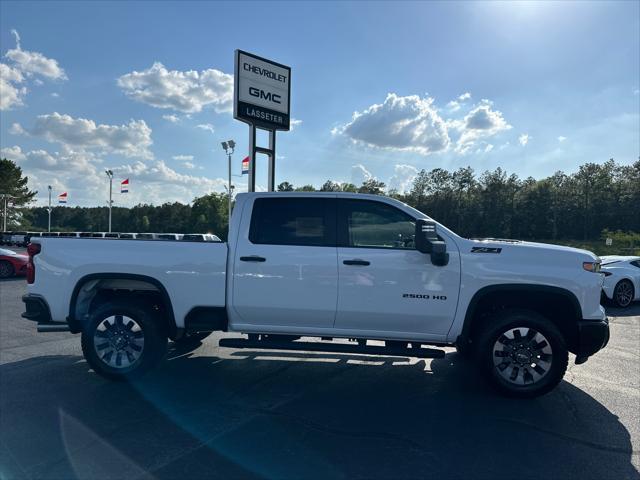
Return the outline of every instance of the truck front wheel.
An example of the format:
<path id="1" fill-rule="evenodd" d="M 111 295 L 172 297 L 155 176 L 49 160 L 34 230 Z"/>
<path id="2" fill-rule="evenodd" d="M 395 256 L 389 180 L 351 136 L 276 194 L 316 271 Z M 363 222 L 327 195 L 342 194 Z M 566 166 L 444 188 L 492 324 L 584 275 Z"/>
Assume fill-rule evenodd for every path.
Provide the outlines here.
<path id="1" fill-rule="evenodd" d="M 86 360 L 95 372 L 105 377 L 116 380 L 125 380 L 134 378 L 146 372 L 158 364 L 166 355 L 168 338 L 158 320 L 154 318 L 151 311 L 125 302 L 109 302 L 101 305 L 93 311 L 82 333 L 82 349 Z"/>
<path id="2" fill-rule="evenodd" d="M 484 330 L 479 336 L 476 354 L 479 356 L 479 364 L 491 384 L 502 393 L 508 396 L 526 398 L 535 397 L 549 392 L 562 380 L 568 364 L 568 351 L 562 335 L 556 326 L 549 320 L 535 312 L 524 310 L 507 310 L 488 319 L 484 326 Z"/>

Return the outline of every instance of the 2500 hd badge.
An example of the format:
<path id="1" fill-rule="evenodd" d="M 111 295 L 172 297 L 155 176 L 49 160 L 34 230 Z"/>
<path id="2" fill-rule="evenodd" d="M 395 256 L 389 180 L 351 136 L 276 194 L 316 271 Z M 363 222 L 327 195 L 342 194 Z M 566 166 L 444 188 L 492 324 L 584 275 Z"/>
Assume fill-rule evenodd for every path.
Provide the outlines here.
<path id="1" fill-rule="evenodd" d="M 403 293 L 403 298 L 425 299 L 440 300 L 446 300 L 448 296 L 444 295 L 437 295 L 421 294 L 405 293 L 404 295 Z"/>

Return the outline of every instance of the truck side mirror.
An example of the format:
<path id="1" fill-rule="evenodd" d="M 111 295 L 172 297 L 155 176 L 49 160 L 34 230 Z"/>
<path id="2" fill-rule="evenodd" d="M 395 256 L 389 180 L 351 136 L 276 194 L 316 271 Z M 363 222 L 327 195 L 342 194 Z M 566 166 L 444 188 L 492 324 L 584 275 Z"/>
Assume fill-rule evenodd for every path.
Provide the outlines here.
<path id="1" fill-rule="evenodd" d="M 436 223 L 430 220 L 420 219 L 416 221 L 415 232 L 415 248 L 422 253 L 430 253 L 432 265 L 441 266 L 447 265 L 450 256 L 446 253 L 446 243 L 438 239 L 436 228 Z"/>

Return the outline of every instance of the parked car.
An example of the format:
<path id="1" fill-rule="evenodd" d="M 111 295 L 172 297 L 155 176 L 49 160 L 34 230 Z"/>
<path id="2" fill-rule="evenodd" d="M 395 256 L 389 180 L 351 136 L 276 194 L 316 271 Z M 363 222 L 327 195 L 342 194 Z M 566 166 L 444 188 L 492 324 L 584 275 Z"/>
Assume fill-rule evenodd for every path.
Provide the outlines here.
<path id="1" fill-rule="evenodd" d="M 9 245 L 11 236 L 11 232 L 4 231 L 0 233 L 0 246 L 5 245 Z"/>
<path id="2" fill-rule="evenodd" d="M 0 278 L 8 278 L 14 276 L 18 276 L 25 275 L 28 262 L 28 255 L 20 254 L 8 249 L 0 248 Z"/>
<path id="3" fill-rule="evenodd" d="M 76 238 L 79 236 L 79 232 L 60 232 L 59 235 L 59 237 L 70 238 Z"/>
<path id="4" fill-rule="evenodd" d="M 30 242 L 32 238 L 40 237 L 42 236 L 42 232 L 27 232 L 27 234 L 25 237 L 25 244 L 31 243 Z"/>
<path id="5" fill-rule="evenodd" d="M 184 234 L 182 238 L 183 241 L 204 242 L 221 242 L 220 238 L 213 234 Z"/>
<path id="6" fill-rule="evenodd" d="M 568 365 L 570 351 L 579 365 L 608 344 L 610 327 L 600 300 L 603 278 L 598 257 L 585 250 L 529 242 L 466 239 L 400 201 L 382 196 L 343 193 L 239 193 L 230 224 L 228 242 L 142 242 L 135 240 L 106 241 L 98 250 L 90 240 L 65 242 L 37 239 L 29 247 L 28 294 L 23 297 L 26 307 L 23 317 L 38 322 L 38 331 L 68 331 L 81 334 L 84 357 L 95 372 L 111 379 L 127 379 L 144 373 L 161 362 L 167 351 L 168 338 L 180 343 L 198 340 L 213 331 L 237 332 L 237 338 L 221 338 L 218 346 L 234 348 L 313 351 L 442 359 L 446 352 L 425 346 L 455 346 L 462 356 L 470 356 L 491 385 L 509 396 L 528 397 L 546 394 L 561 382 Z M 311 343 L 303 337 L 320 337 Z"/>
<path id="7" fill-rule="evenodd" d="M 158 234 L 150 233 L 137 233 L 136 235 L 136 239 L 149 240 L 153 240 L 157 238 L 156 235 Z"/>
<path id="8" fill-rule="evenodd" d="M 175 241 L 180 240 L 183 238 L 183 234 L 171 233 L 160 233 L 162 234 L 157 234 L 156 238 L 160 240 L 168 240 Z"/>
<path id="9" fill-rule="evenodd" d="M 23 232 L 12 232 L 11 235 L 8 245 L 13 246 L 25 246 L 26 244 L 25 239 L 27 235 L 27 232 L 21 231 Z"/>
<path id="10" fill-rule="evenodd" d="M 136 239 L 137 235 L 136 233 L 119 233 L 119 238 L 122 239 Z"/>
<path id="11" fill-rule="evenodd" d="M 634 301 L 640 300 L 640 256 L 601 256 L 602 266 L 602 271 L 605 276 L 603 287 L 604 295 L 617 306 L 622 308 L 626 308 Z"/>

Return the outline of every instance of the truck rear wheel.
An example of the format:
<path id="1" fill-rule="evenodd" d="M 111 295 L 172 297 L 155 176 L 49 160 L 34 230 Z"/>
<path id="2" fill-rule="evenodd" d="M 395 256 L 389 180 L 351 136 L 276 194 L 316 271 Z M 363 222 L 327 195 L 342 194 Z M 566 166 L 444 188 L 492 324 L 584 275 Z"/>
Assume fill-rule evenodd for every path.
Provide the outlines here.
<path id="1" fill-rule="evenodd" d="M 484 331 L 479 335 L 476 353 L 483 372 L 494 388 L 508 396 L 526 398 L 535 397 L 549 392 L 562 380 L 568 364 L 568 352 L 562 335 L 556 326 L 549 320 L 535 312 L 523 310 L 507 310 L 488 319 L 484 326 Z"/>
<path id="2" fill-rule="evenodd" d="M 154 318 L 151 311 L 139 306 L 124 302 L 108 302 L 98 307 L 91 315 L 82 333 L 82 349 L 86 360 L 95 372 L 105 377 L 116 380 L 125 380 L 134 378 L 143 374 L 158 364 L 166 355 L 168 339 L 158 319 Z"/>

